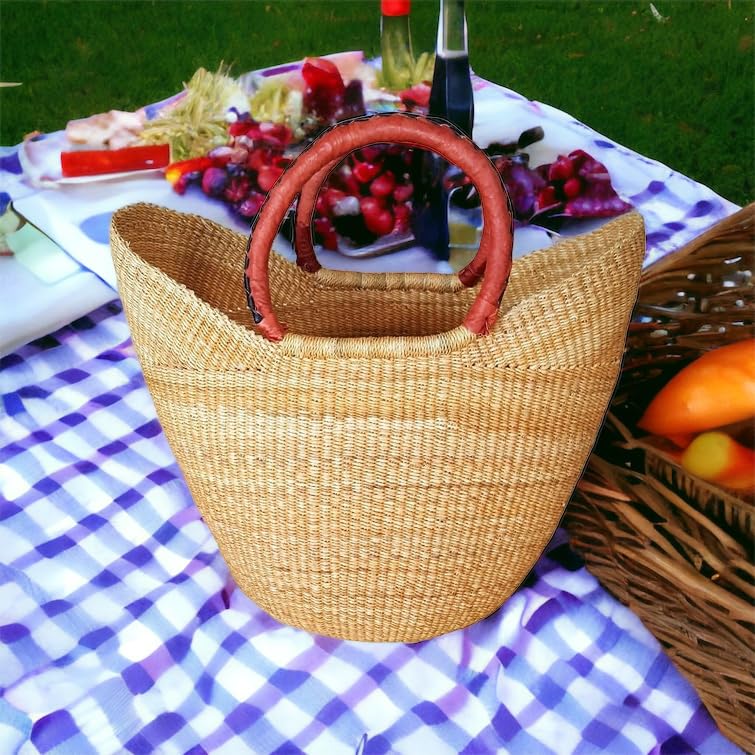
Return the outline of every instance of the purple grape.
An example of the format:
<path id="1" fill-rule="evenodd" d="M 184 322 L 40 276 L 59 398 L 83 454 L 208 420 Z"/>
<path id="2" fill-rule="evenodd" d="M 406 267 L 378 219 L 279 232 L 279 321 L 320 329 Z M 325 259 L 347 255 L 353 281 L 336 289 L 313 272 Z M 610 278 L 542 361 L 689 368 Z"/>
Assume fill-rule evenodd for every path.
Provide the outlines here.
<path id="1" fill-rule="evenodd" d="M 362 82 L 357 79 L 353 79 L 346 87 L 343 94 L 343 103 L 337 115 L 339 120 L 357 117 L 365 114 L 365 109 Z"/>
<path id="2" fill-rule="evenodd" d="M 343 94 L 339 92 L 330 92 L 326 87 L 310 88 L 305 89 L 303 100 L 303 108 L 305 112 L 320 121 L 330 122 L 335 119 L 337 113 L 341 110 L 343 103 Z"/>
<path id="3" fill-rule="evenodd" d="M 223 168 L 213 167 L 205 169 L 202 179 L 202 190 L 209 196 L 220 196 L 225 190 L 227 186 L 229 178 L 227 173 Z"/>
<path id="4" fill-rule="evenodd" d="M 240 164 L 231 162 L 226 165 L 226 170 L 230 177 L 235 177 L 244 175 L 246 168 L 244 164 Z"/>
<path id="5" fill-rule="evenodd" d="M 535 201 L 539 192 L 547 183 L 538 172 L 529 168 L 524 160 L 506 160 L 498 167 L 510 197 L 517 217 L 521 219 L 527 218 L 532 215 L 535 209 Z"/>
<path id="6" fill-rule="evenodd" d="M 237 207 L 237 212 L 244 217 L 249 218 L 255 217 L 258 213 L 265 199 L 265 195 L 259 192 L 251 191 L 245 200 L 239 203 Z"/>

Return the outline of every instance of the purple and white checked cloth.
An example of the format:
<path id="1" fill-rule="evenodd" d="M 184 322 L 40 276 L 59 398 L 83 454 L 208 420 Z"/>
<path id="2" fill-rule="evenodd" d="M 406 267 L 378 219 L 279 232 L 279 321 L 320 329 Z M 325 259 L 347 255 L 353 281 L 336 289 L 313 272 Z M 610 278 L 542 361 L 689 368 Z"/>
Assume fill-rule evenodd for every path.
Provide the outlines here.
<path id="1" fill-rule="evenodd" d="M 193 503 L 155 416 L 118 302 L 113 302 L 0 360 L 3 411 L 0 415 L 0 753 L 106 754 L 111 753 L 305 753 L 309 755 L 491 753 L 727 754 L 740 752 L 719 733 L 697 696 L 636 617 L 607 594 L 568 548 L 565 532 L 559 531 L 523 586 L 497 613 L 471 627 L 427 642 L 409 645 L 342 642 L 279 625 L 239 591 Z M 642 212 L 648 232 L 648 262 L 678 247 L 736 208 L 702 185 L 610 141 L 562 112 L 480 79 L 476 84 L 476 141 L 510 140 L 532 125 L 543 125 L 548 138 L 531 149 L 533 165 L 579 146 L 607 165 L 618 191 Z M 112 282 L 106 233 L 112 209 L 140 198 L 213 217 L 219 210 L 202 199 L 175 196 L 158 176 L 119 183 L 38 191 L 26 184 L 15 149 L 0 155 L 0 190 L 83 266 Z"/>
<path id="2" fill-rule="evenodd" d="M 414 645 L 345 642 L 316 636 L 276 623 L 236 588 L 213 540 L 193 504 L 155 416 L 118 302 L 114 302 L 0 361 L 4 410 L 0 429 L 0 753 L 112 754 L 117 753 L 306 753 L 311 755 L 489 753 L 739 753 L 718 731 L 696 695 L 635 616 L 607 595 L 571 552 L 561 530 L 520 590 L 497 613 L 467 629 Z"/>

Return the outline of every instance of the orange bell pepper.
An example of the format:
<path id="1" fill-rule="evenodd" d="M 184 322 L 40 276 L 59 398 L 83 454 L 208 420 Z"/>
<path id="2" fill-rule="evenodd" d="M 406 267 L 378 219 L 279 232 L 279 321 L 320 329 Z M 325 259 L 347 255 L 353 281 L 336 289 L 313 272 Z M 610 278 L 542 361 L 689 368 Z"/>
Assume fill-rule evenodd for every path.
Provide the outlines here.
<path id="1" fill-rule="evenodd" d="M 703 479 L 723 486 L 741 490 L 755 489 L 755 452 L 737 442 L 725 433 L 712 431 L 703 433 L 693 440 L 682 455 L 681 464 L 686 470 Z"/>
<path id="2" fill-rule="evenodd" d="M 755 338 L 739 341 L 706 353 L 684 368 L 663 387 L 651 402 L 638 423 L 639 427 L 653 434 L 669 437 L 701 432 L 744 420 L 755 416 Z"/>

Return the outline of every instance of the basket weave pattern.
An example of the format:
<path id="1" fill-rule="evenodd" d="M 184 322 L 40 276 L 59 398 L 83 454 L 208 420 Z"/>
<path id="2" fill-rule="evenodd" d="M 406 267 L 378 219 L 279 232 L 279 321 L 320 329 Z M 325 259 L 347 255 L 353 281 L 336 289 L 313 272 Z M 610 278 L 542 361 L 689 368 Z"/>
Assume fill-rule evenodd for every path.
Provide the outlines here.
<path id="1" fill-rule="evenodd" d="M 475 294 L 448 275 L 306 273 L 274 254 L 270 274 L 276 305 L 291 332 L 281 344 L 270 343 L 252 330 L 239 277 L 247 239 L 203 219 L 137 204 L 115 214 L 111 238 L 120 289 L 133 338 L 161 422 L 195 500 L 241 588 L 279 620 L 323 634 L 363 640 L 414 641 L 465 626 L 491 613 L 516 589 L 551 537 L 588 455 L 616 379 L 645 246 L 640 216 L 625 216 L 592 235 L 568 241 L 516 262 L 497 325 L 489 336 L 463 338 L 454 330 Z M 596 327 L 586 332 L 581 323 L 593 313 Z M 379 343 L 382 357 L 371 356 L 372 343 Z"/>
<path id="2" fill-rule="evenodd" d="M 695 687 L 724 733 L 748 752 L 752 749 L 755 715 L 755 589 L 753 497 L 727 490 L 691 476 L 670 457 L 635 430 L 634 424 L 655 392 L 679 369 L 706 351 L 753 335 L 755 244 L 755 205 L 750 205 L 644 272 L 623 371 L 602 432 L 584 476 L 567 511 L 566 522 L 573 544 L 602 583 L 644 621 Z"/>

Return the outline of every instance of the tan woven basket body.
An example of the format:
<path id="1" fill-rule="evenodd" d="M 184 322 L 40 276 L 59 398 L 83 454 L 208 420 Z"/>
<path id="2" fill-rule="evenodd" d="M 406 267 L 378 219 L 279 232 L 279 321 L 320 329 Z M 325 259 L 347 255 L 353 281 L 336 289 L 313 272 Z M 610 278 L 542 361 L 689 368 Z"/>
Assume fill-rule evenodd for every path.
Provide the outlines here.
<path id="1" fill-rule="evenodd" d="M 666 648 L 671 658 L 692 682 L 724 733 L 749 752 L 753 749 L 755 717 L 755 591 L 753 496 L 722 488 L 691 476 L 668 454 L 637 430 L 635 423 L 653 396 L 679 369 L 710 349 L 753 336 L 755 239 L 755 205 L 748 206 L 675 253 L 647 269 L 641 280 L 635 322 L 631 325 L 624 368 L 603 429 L 584 476 L 567 511 L 566 522 L 573 543 L 585 559 L 590 569 L 612 593 L 632 608 Z"/>
<path id="2" fill-rule="evenodd" d="M 278 620 L 322 634 L 359 640 L 417 641 L 468 625 L 496 610 L 521 582 L 551 537 L 587 458 L 615 384 L 645 248 L 640 216 L 628 215 L 587 236 L 567 241 L 516 262 L 495 326 L 481 337 L 457 327 L 480 289 L 443 275 L 308 273 L 273 254 L 269 272 L 273 304 L 290 332 L 277 344 L 254 331 L 240 279 L 247 239 L 203 219 L 137 204 L 115 214 L 110 237 L 120 291 L 140 361 L 161 422 L 195 500 L 241 588 Z"/>

